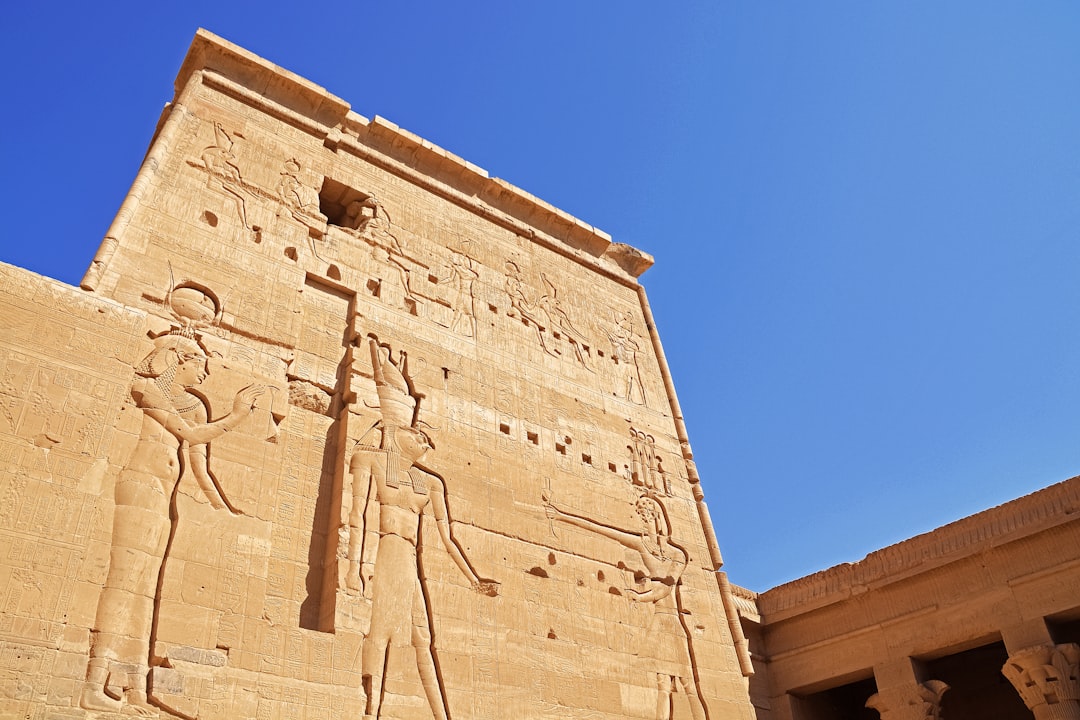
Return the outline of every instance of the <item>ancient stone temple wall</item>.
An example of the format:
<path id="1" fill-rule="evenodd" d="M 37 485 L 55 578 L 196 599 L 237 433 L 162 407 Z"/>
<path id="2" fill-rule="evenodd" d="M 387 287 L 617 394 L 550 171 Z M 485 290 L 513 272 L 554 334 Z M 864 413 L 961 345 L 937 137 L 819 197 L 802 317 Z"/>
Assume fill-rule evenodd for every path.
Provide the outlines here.
<path id="1" fill-rule="evenodd" d="M 752 718 L 744 677 L 749 664 L 664 360 L 638 279 L 652 259 L 381 119 L 366 120 L 324 90 L 202 31 L 190 50 L 144 163 L 79 290 L 6 265 L 0 272 L 0 570 L 0 717 L 74 718 L 137 714 L 186 718 Z"/>

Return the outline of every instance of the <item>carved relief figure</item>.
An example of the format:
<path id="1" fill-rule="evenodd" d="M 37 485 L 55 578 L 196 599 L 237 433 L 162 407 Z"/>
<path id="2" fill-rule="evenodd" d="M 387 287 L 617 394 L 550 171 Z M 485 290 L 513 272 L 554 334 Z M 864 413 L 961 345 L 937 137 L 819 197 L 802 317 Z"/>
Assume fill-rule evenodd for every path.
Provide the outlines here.
<path id="1" fill-rule="evenodd" d="M 298 211 L 313 215 L 319 214 L 320 209 L 318 192 L 301 181 L 299 176 L 301 169 L 300 162 L 292 158 L 284 162 L 284 171 L 280 173 L 277 191 L 280 198 L 291 208 Z"/>
<path id="2" fill-rule="evenodd" d="M 450 270 L 450 275 L 439 282 L 444 283 L 451 283 L 453 289 L 451 302 L 454 314 L 451 329 L 470 337 L 476 337 L 475 299 L 473 289 L 474 282 L 478 279 L 479 274 L 471 257 L 455 251 L 452 255 Z"/>
<path id="3" fill-rule="evenodd" d="M 632 456 L 632 467 L 630 478 L 632 484 L 643 487 L 651 493 L 667 495 L 671 494 L 670 482 L 656 453 L 655 438 L 650 434 L 631 428 L 632 445 L 628 447 Z"/>
<path id="4" fill-rule="evenodd" d="M 393 267 L 398 273 L 405 297 L 407 302 L 418 303 L 419 299 L 411 286 L 411 269 L 406 261 L 407 257 L 400 240 L 390 231 L 392 224 L 385 207 L 372 195 L 351 202 L 346 210 L 346 224 L 356 230 L 359 237 L 374 246 L 376 259 Z"/>
<path id="5" fill-rule="evenodd" d="M 363 446 L 351 457 L 350 470 L 353 480 L 353 502 L 349 519 L 349 559 L 348 586 L 371 598 L 371 623 L 362 645 L 361 672 L 366 700 L 365 718 L 379 718 L 388 650 L 412 645 L 420 679 L 435 719 L 446 720 L 448 713 L 444 688 L 437 665 L 428 610 L 429 601 L 417 552 L 424 514 L 430 511 L 445 550 L 476 591 L 489 596 L 497 595 L 497 582 L 481 579 L 471 567 L 451 533 L 443 479 L 420 463 L 433 444 L 418 424 L 418 404 L 407 379 L 404 352 L 400 369 L 389 357 L 389 350 L 379 346 L 375 338 L 368 338 L 379 402 L 381 437 L 379 447 Z M 377 541 L 370 544 L 371 529 L 377 528 Z"/>
<path id="6" fill-rule="evenodd" d="M 241 174 L 233 148 L 234 142 L 220 122 L 214 122 L 215 143 L 205 148 L 200 156 L 204 167 L 210 175 L 210 186 L 215 187 L 232 198 L 236 206 L 239 218 L 245 228 L 252 229 L 247 220 L 245 196 Z"/>
<path id="7" fill-rule="evenodd" d="M 276 190 L 279 198 L 290 208 L 291 214 L 297 221 L 320 234 L 325 231 L 326 216 L 321 213 L 319 193 L 316 189 L 306 184 L 301 180 L 300 175 L 302 168 L 298 160 L 291 158 L 284 163 L 284 170 L 280 175 Z"/>
<path id="8" fill-rule="evenodd" d="M 135 714 L 154 714 L 149 705 L 170 709 L 146 693 L 156 619 L 159 583 L 171 540 L 176 528 L 175 499 L 182 473 L 191 472 L 205 497 L 215 507 L 233 510 L 208 469 L 206 444 L 245 421 L 265 387 L 252 384 L 235 395 L 230 413 L 210 423 L 204 400 L 192 390 L 208 376 L 207 354 L 193 336 L 193 328 L 208 315 L 214 317 L 213 300 L 196 288 L 186 287 L 169 292 L 174 316 L 183 319 L 185 327 L 155 338 L 153 351 L 139 364 L 130 394 L 143 415 L 138 443 L 117 478 L 114 491 L 115 503 L 109 569 L 99 600 L 92 634 L 86 684 L 80 700 L 84 709 L 117 711 L 124 700 Z"/>
<path id="9" fill-rule="evenodd" d="M 539 342 L 543 350 L 550 355 L 558 357 L 559 353 L 548 346 L 544 332 L 546 325 L 539 320 L 539 308 L 531 303 L 528 299 L 520 269 L 516 263 L 508 260 L 505 264 L 505 273 L 506 277 L 505 288 L 510 300 L 511 305 L 507 313 L 509 317 L 522 320 L 526 325 L 531 327 L 535 330 Z"/>
<path id="10" fill-rule="evenodd" d="M 689 636 L 679 617 L 679 585 L 688 561 L 687 552 L 671 540 L 669 523 L 665 510 L 659 500 L 648 495 L 641 495 L 634 506 L 642 526 L 636 531 L 627 531 L 611 527 L 560 509 L 551 500 L 550 494 L 544 494 L 547 517 L 606 537 L 639 554 L 645 570 L 635 588 L 627 588 L 627 595 L 633 601 L 652 604 L 653 613 L 645 640 L 640 645 L 639 656 L 644 657 L 654 670 L 658 690 L 656 712 L 656 720 L 670 720 L 672 716 L 672 694 L 681 686 L 688 702 L 693 720 L 706 720 L 704 705 L 699 695 L 694 675 Z"/>
<path id="11" fill-rule="evenodd" d="M 633 320 L 630 312 L 626 312 L 616 316 L 615 321 L 615 329 L 607 333 L 611 343 L 616 364 L 620 366 L 623 373 L 623 380 L 615 393 L 620 397 L 634 403 L 646 405 L 646 394 L 642 383 L 638 357 L 641 348 L 633 331 Z"/>
<path id="12" fill-rule="evenodd" d="M 537 304 L 540 311 L 548 321 L 547 326 L 560 332 L 574 348 L 576 359 L 582 366 L 588 368 L 583 352 L 587 350 L 589 344 L 587 340 L 573 325 L 558 296 L 558 292 L 555 286 L 543 272 L 540 277 L 546 288 L 546 292 L 539 300 Z"/>

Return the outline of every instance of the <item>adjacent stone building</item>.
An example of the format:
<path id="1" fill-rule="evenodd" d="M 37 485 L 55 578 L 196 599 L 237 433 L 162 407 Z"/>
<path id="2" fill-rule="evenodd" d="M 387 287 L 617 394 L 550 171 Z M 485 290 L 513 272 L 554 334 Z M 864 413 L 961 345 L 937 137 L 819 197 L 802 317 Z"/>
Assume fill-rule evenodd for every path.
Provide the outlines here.
<path id="1" fill-rule="evenodd" d="M 79 289 L 0 264 L 0 717 L 63 720 L 140 716 L 211 719 L 451 718 L 734 719 L 1080 718 L 1080 478 L 843 565 L 758 595 L 728 584 L 673 387 L 639 276 L 653 259 L 380 118 L 364 119 L 331 93 L 200 30 L 183 65 L 142 167 Z"/>
<path id="2" fill-rule="evenodd" d="M 870 554 L 859 562 L 831 568 L 756 595 L 736 588 L 736 598 L 751 644 L 756 674 L 750 682 L 759 720 L 823 720 L 845 718 L 896 720 L 991 718 L 998 720 L 1080 719 L 1080 480 L 1080 476 Z"/>

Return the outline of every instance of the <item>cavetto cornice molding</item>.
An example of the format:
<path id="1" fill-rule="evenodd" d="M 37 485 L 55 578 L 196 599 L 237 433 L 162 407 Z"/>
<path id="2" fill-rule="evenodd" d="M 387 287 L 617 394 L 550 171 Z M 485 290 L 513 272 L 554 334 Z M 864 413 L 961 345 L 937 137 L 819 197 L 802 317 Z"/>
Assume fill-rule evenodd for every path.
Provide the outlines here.
<path id="1" fill-rule="evenodd" d="M 765 623 L 774 622 L 851 598 L 867 591 L 889 585 L 962 559 L 1068 523 L 1080 521 L 1080 476 L 1078 476 L 871 553 L 858 562 L 838 565 L 773 588 L 756 596 L 757 607 Z"/>
<path id="2" fill-rule="evenodd" d="M 501 179 L 490 176 L 487 171 L 381 117 L 369 119 L 352 111 L 349 104 L 320 86 L 274 64 L 204 29 L 198 30 L 175 80 L 175 103 L 191 81 L 205 83 L 317 137 L 331 150 L 357 155 L 449 199 L 455 203 L 630 286 L 655 262 L 651 255 L 623 243 L 613 242 L 611 236 Z"/>

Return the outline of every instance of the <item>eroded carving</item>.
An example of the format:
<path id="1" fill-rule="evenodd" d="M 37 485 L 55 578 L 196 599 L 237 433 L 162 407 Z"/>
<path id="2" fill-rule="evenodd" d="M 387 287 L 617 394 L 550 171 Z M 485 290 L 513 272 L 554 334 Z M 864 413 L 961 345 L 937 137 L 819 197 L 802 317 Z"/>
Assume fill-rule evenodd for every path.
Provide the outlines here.
<path id="1" fill-rule="evenodd" d="M 305 380 L 289 380 L 289 404 L 317 413 L 324 414 L 329 410 L 332 398 L 325 390 Z"/>
<path id="2" fill-rule="evenodd" d="M 326 228 L 327 218 L 320 210 L 319 190 L 303 182 L 301 178 L 302 166 L 296 158 L 289 158 L 284 164 L 276 189 L 279 198 L 290 210 L 292 217 L 309 229 L 313 235 L 322 236 Z"/>
<path id="3" fill-rule="evenodd" d="M 226 195 L 234 203 L 240 220 L 244 228 L 256 231 L 260 230 L 248 224 L 246 201 L 247 193 L 235 153 L 233 152 L 234 140 L 219 121 L 213 123 L 215 143 L 203 149 L 200 157 L 203 167 L 209 175 L 208 186 Z M 243 137 L 237 132 L 237 137 Z"/>
<path id="4" fill-rule="evenodd" d="M 94 710 L 118 710 L 123 702 L 136 714 L 151 714 L 153 705 L 180 714 L 148 693 L 147 676 L 153 661 L 151 652 L 156 626 L 161 578 L 176 529 L 176 495 L 183 472 L 192 474 L 205 500 L 217 509 L 237 514 L 213 476 L 206 460 L 209 442 L 241 424 L 250 414 L 265 387 L 253 384 L 236 393 L 229 414 L 210 423 L 205 402 L 193 389 L 208 377 L 208 354 L 194 335 L 194 329 L 220 314 L 216 299 L 192 285 L 170 290 L 168 305 L 183 326 L 154 340 L 154 349 L 138 364 L 130 392 L 136 406 L 143 412 L 139 439 L 115 482 L 115 505 L 109 568 L 99 600 L 91 641 L 86 683 L 81 696 L 81 706 Z"/>
<path id="5" fill-rule="evenodd" d="M 667 513 L 660 500 L 649 495 L 640 495 L 634 508 L 642 525 L 637 531 L 622 530 L 561 509 L 553 502 L 550 493 L 545 491 L 543 499 L 549 520 L 562 522 L 608 538 L 639 554 L 644 571 L 636 571 L 634 586 L 625 588 L 625 595 L 633 601 L 652 604 L 653 612 L 645 640 L 637 645 L 638 655 L 644 657 L 654 670 L 657 687 L 656 720 L 671 720 L 673 704 L 672 694 L 681 686 L 685 694 L 694 720 L 706 720 L 704 705 L 695 676 L 690 636 L 680 617 L 681 602 L 679 587 L 689 559 L 686 551 L 672 540 Z"/>
<path id="6" fill-rule="evenodd" d="M 473 286 L 479 275 L 473 259 L 464 253 L 453 251 L 448 277 L 439 281 L 442 283 L 448 283 L 452 286 L 451 305 L 454 314 L 450 329 L 469 337 L 476 337 L 477 322 L 475 312 L 475 298 Z"/>
<path id="7" fill-rule="evenodd" d="M 637 404 L 646 405 L 647 399 L 641 376 L 638 356 L 641 351 L 641 346 L 633 330 L 633 319 L 629 311 L 616 316 L 613 330 L 607 332 L 612 348 L 614 361 L 619 368 L 622 376 L 616 390 L 616 396 Z"/>
<path id="8" fill-rule="evenodd" d="M 883 720 L 941 720 L 941 701 L 945 692 L 951 687 L 938 679 L 924 682 L 907 686 L 889 688 L 872 695 L 865 704 L 868 708 L 876 710 Z"/>
<path id="9" fill-rule="evenodd" d="M 423 516 L 431 511 L 444 549 L 479 594 L 496 596 L 498 583 L 478 577 L 452 535 L 443 479 L 420 463 L 433 444 L 420 426 L 418 398 L 408 378 L 404 352 L 398 364 L 391 360 L 389 349 L 368 338 L 379 405 L 380 444 L 360 446 L 349 462 L 353 483 L 353 499 L 347 532 L 339 532 L 339 542 L 348 541 L 349 570 L 345 580 L 348 589 L 371 599 L 371 623 L 362 647 L 361 672 L 366 698 L 365 717 L 379 718 L 387 658 L 391 647 L 413 646 L 419 676 L 433 715 L 439 720 L 448 718 L 445 691 L 436 658 L 429 607 L 429 595 L 417 553 Z"/>
<path id="10" fill-rule="evenodd" d="M 657 494 L 670 495 L 671 489 L 670 480 L 662 466 L 660 457 L 656 454 L 655 439 L 651 434 L 630 427 L 632 443 L 627 449 L 631 452 L 632 463 L 629 469 L 629 480 L 633 485 L 645 488 L 648 492 Z"/>
<path id="11" fill-rule="evenodd" d="M 1001 672 L 1009 680 L 1038 720 L 1061 719 L 1080 720 L 1080 645 L 1073 643 L 1053 645 L 1040 645 L 1012 653 Z"/>

